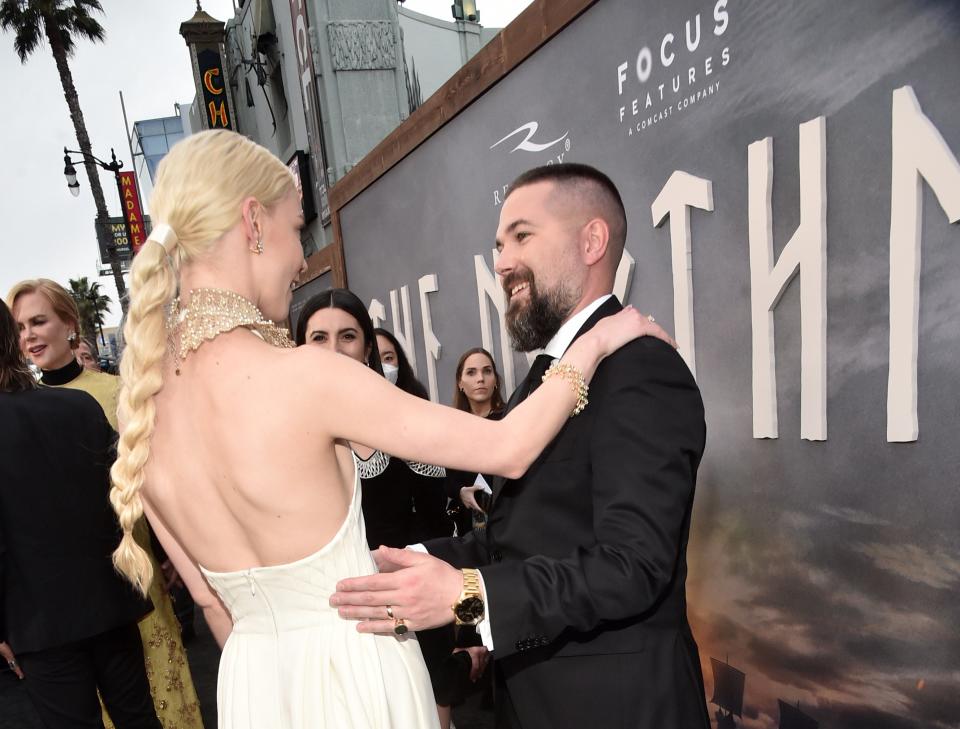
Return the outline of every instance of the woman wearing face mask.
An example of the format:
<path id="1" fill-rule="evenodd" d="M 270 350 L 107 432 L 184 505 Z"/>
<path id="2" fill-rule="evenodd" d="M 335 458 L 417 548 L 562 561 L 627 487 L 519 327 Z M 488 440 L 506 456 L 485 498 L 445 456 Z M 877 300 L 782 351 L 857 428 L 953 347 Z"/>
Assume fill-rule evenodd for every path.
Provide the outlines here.
<path id="1" fill-rule="evenodd" d="M 80 342 L 79 311 L 69 292 L 52 280 L 40 278 L 18 282 L 9 292 L 7 302 L 18 325 L 21 351 L 42 371 L 41 384 L 85 391 L 99 403 L 111 427 L 117 431 L 117 405 L 120 380 L 115 376 L 84 368 L 77 360 L 77 349 Z M 150 533 L 145 519 L 140 519 L 135 528 L 136 541 L 149 554 L 155 570 L 148 593 L 156 609 L 139 622 L 139 626 L 155 707 L 165 729 L 177 727 L 202 728 L 200 708 L 182 641 L 180 627 L 164 584 L 164 576 L 150 548 Z"/>
<path id="2" fill-rule="evenodd" d="M 425 400 L 430 400 L 426 389 L 416 377 L 403 348 L 391 332 L 382 328 L 375 328 L 376 340 L 385 377 L 399 388 L 407 393 Z M 422 482 L 423 488 L 418 491 L 419 499 L 415 498 L 415 512 L 419 527 L 419 533 L 449 536 L 453 534 L 453 524 L 446 508 L 447 499 L 444 485 L 435 479 Z"/>
<path id="3" fill-rule="evenodd" d="M 376 327 L 375 332 L 385 377 L 405 392 L 424 399 L 430 399 L 425 388 L 416 377 L 403 349 L 394 335 L 388 330 Z"/>
<path id="4" fill-rule="evenodd" d="M 361 480 L 361 506 L 365 523 L 368 544 L 372 550 L 382 545 L 400 548 L 436 536 L 450 536 L 453 528 L 445 514 L 446 497 L 443 488 L 446 469 L 396 458 L 357 443 L 352 444 Z M 296 334 L 296 345 L 313 344 L 338 352 L 366 365 L 409 393 L 426 399 L 425 389 L 415 378 L 399 344 L 386 330 L 375 330 L 365 307 L 356 295 L 345 289 L 330 289 L 309 299 L 300 314 Z M 442 729 L 450 726 L 450 682 L 443 663 L 454 649 L 454 626 L 449 626 L 418 632 L 418 638 L 431 679 Z M 381 342 L 385 346 L 387 363 L 380 349 Z"/>
<path id="5" fill-rule="evenodd" d="M 453 406 L 458 409 L 491 420 L 499 420 L 503 415 L 505 404 L 501 391 L 501 379 L 492 356 L 487 350 L 478 347 L 465 351 L 459 359 L 456 370 Z M 445 487 L 447 495 L 459 507 L 453 510 L 459 534 L 466 534 L 474 526 L 474 522 L 482 523 L 488 493 L 478 481 L 478 474 L 448 469 Z M 483 473 L 483 478 L 488 486 L 492 484 L 493 476 Z"/>

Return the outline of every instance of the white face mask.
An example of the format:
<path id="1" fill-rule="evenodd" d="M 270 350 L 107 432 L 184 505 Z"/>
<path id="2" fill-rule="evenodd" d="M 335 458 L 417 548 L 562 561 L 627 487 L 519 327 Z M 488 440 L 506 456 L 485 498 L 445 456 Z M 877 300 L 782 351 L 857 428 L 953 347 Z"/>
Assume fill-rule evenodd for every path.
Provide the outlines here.
<path id="1" fill-rule="evenodd" d="M 399 369 L 394 365 L 383 363 L 382 367 L 385 378 L 392 384 L 396 385 L 399 373 Z"/>

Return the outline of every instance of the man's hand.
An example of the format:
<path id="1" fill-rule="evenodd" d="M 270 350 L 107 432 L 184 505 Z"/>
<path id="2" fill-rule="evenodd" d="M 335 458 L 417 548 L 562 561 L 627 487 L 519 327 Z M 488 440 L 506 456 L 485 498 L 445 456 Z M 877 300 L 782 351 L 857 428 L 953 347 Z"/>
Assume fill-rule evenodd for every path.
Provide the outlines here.
<path id="1" fill-rule="evenodd" d="M 471 658 L 471 665 L 470 680 L 475 683 L 484 673 L 488 663 L 490 654 L 486 647 L 480 646 L 474 646 L 465 648 L 455 648 L 453 653 L 462 652 L 467 652 Z"/>
<path id="2" fill-rule="evenodd" d="M 16 659 L 12 650 L 8 644 L 4 642 L 0 642 L 0 656 L 7 664 L 12 671 L 22 680 L 24 675 Z"/>
<path id="3" fill-rule="evenodd" d="M 402 619 L 409 630 L 423 630 L 451 623 L 454 619 L 451 608 L 461 594 L 463 583 L 462 573 L 445 562 L 429 555 L 409 550 L 381 547 L 373 553 L 381 574 L 345 579 L 337 583 L 337 591 L 330 598 L 330 606 L 337 607 L 340 617 L 359 620 L 357 631 L 365 633 L 394 633 L 397 619 Z M 394 619 L 389 618 L 387 606 L 393 611 Z"/>

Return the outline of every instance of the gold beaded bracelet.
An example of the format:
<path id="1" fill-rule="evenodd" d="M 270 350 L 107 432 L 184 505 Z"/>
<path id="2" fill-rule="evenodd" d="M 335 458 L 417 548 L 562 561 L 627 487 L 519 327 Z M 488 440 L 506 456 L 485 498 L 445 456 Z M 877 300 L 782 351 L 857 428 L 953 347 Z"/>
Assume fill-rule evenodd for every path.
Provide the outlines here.
<path id="1" fill-rule="evenodd" d="M 550 366 L 542 377 L 543 382 L 554 376 L 560 377 L 571 384 L 577 397 L 577 401 L 575 406 L 570 415 L 571 418 L 581 413 L 585 408 L 589 402 L 588 398 L 589 388 L 581 371 L 572 365 L 568 364 L 561 364 L 558 360 Z"/>

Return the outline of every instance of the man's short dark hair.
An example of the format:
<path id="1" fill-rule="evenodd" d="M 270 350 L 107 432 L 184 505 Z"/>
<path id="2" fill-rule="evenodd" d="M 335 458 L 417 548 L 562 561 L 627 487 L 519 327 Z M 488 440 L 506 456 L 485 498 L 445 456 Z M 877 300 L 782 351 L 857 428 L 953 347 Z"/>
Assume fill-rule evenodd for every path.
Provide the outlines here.
<path id="1" fill-rule="evenodd" d="M 619 191 L 608 176 L 592 166 L 576 163 L 561 163 L 537 167 L 523 173 L 511 183 L 507 197 L 516 189 L 541 182 L 554 182 L 561 191 L 575 196 L 592 208 L 591 212 L 606 221 L 610 230 L 610 244 L 613 248 L 612 262 L 614 266 L 618 265 L 626 241 L 627 225 L 625 210 Z"/>

